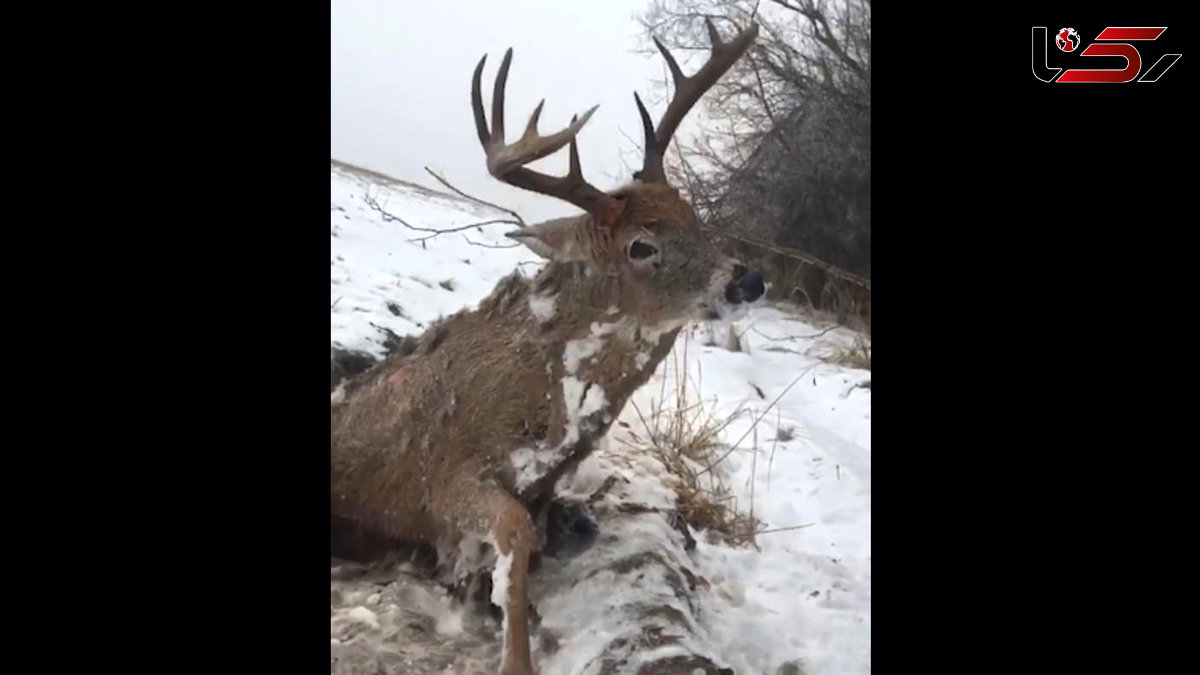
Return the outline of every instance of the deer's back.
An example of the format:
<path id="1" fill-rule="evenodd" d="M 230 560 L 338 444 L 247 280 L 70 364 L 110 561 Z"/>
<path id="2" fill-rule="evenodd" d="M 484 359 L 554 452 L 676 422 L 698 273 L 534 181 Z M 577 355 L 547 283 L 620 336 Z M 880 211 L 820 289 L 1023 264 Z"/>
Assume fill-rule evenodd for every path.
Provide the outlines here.
<path id="1" fill-rule="evenodd" d="M 432 512 L 447 513 L 450 488 L 468 480 L 498 486 L 529 504 L 552 485 L 554 479 L 586 457 L 636 388 L 645 382 L 671 347 L 678 328 L 646 328 L 610 309 L 619 296 L 609 279 L 581 274 L 580 265 L 551 264 L 529 282 L 516 273 L 504 278 L 475 311 L 463 311 L 438 323 L 416 341 L 410 354 L 392 357 L 349 383 L 344 402 L 331 410 L 331 493 L 333 513 L 392 536 L 430 541 L 436 537 Z M 551 312 L 538 302 L 550 296 L 557 299 Z"/>
<path id="2" fill-rule="evenodd" d="M 470 478 L 492 481 L 513 492 L 510 452 L 524 441 L 537 442 L 550 434 L 553 399 L 546 394 L 555 386 L 553 369 L 547 367 L 557 346 L 551 341 L 540 340 L 536 324 L 515 302 L 528 290 L 507 278 L 476 312 L 461 312 L 440 322 L 423 335 L 414 353 L 385 360 L 347 385 L 344 402 L 331 408 L 331 499 L 333 513 L 389 535 L 431 541 L 435 536 L 431 507 L 454 481 Z M 495 305 L 507 297 L 503 313 Z"/>

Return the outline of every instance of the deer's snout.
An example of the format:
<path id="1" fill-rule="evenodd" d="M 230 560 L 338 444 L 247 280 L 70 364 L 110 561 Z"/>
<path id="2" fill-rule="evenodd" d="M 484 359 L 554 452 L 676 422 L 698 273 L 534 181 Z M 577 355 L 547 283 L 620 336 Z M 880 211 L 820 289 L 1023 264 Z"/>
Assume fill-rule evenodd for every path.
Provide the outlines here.
<path id="1" fill-rule="evenodd" d="M 744 302 L 753 302 L 762 296 L 765 291 L 764 281 L 761 273 L 757 271 L 750 271 L 740 263 L 733 266 L 732 278 L 726 286 L 724 295 L 727 302 L 734 305 Z"/>

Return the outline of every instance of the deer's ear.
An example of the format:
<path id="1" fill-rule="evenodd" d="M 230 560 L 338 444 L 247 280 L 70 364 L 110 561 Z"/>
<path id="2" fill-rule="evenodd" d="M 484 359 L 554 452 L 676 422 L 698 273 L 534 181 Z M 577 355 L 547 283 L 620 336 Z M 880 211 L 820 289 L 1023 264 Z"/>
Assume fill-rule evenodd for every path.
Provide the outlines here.
<path id="1" fill-rule="evenodd" d="M 522 243 L 533 252 L 544 259 L 563 262 L 587 260 L 581 243 L 583 240 L 579 228 L 584 226 L 583 220 L 576 217 L 570 217 L 550 220 L 506 233 L 506 236 Z"/>

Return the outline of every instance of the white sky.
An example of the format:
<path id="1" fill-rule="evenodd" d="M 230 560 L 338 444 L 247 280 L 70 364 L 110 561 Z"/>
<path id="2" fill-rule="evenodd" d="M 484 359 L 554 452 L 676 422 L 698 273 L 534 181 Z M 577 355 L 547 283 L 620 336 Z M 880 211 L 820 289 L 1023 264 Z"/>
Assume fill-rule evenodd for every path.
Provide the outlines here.
<path id="1" fill-rule="evenodd" d="M 484 105 L 489 117 L 492 82 L 506 47 L 515 49 L 506 94 L 507 141 L 515 141 L 540 98 L 547 98 L 538 130 L 547 134 L 568 125 L 570 117 L 600 103 L 600 108 L 578 136 L 584 177 L 606 192 L 632 179 L 631 170 L 640 167 L 641 126 L 632 95 L 637 89 L 656 123 L 666 105 L 653 91 L 653 81 L 665 77 L 661 55 L 635 55 L 634 50 L 645 44 L 637 17 L 650 5 L 647 0 L 331 0 L 331 157 L 442 190 L 422 168 L 427 164 L 465 191 L 514 209 L 531 221 L 579 212 L 570 204 L 507 186 L 488 176 L 470 108 L 470 82 L 474 67 L 484 53 L 489 54 L 483 77 Z M 567 150 L 563 150 L 530 166 L 558 176 L 567 170 Z M 686 53 L 676 53 L 686 73 L 691 71 Z M 631 168 L 623 168 L 622 155 Z"/>

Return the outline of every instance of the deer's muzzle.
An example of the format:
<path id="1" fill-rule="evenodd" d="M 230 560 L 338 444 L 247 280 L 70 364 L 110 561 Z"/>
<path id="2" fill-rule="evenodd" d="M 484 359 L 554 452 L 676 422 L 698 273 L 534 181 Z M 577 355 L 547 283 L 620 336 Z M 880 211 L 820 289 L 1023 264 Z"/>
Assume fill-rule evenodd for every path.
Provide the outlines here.
<path id="1" fill-rule="evenodd" d="M 741 265 L 735 265 L 734 278 L 725 286 L 724 297 L 728 303 L 735 305 L 745 302 L 754 302 L 764 294 L 765 290 L 764 279 L 759 271 L 749 271 Z"/>

